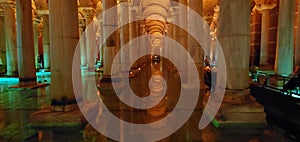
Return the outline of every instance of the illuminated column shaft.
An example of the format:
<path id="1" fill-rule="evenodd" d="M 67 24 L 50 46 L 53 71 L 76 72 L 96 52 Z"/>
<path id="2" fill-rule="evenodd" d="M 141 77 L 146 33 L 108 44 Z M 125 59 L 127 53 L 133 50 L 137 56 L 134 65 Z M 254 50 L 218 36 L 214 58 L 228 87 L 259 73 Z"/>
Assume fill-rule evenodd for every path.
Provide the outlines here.
<path id="1" fill-rule="evenodd" d="M 134 10 L 130 10 L 130 16 L 131 20 L 129 21 L 133 21 L 128 25 L 130 26 L 130 60 L 132 64 L 134 60 L 137 57 L 139 52 L 138 53 L 137 47 L 137 43 L 132 42 L 132 40 L 136 38 L 138 34 L 137 33 L 137 21 L 134 21 L 136 18 L 136 11 Z M 135 64 L 133 64 L 132 68 L 137 68 L 137 65 Z"/>
<path id="2" fill-rule="evenodd" d="M 192 76 L 192 68 L 195 62 L 195 64 L 198 70 L 200 85 L 201 88 L 204 88 L 204 78 L 203 80 L 204 72 L 203 65 L 204 53 L 199 43 L 193 38 L 189 34 L 188 39 L 188 50 L 194 62 L 194 63 L 189 60 L 188 63 L 188 72 L 187 77 L 188 75 L 187 83 L 188 85 L 198 87 L 199 84 L 194 83 L 194 76 Z M 198 122 L 200 122 L 200 117 L 191 117 L 189 121 L 188 122 L 189 127 L 188 128 L 189 133 L 187 134 L 189 139 L 189 141 L 201 141 L 202 139 L 202 131 L 197 128 Z M 189 0 L 189 8 L 194 11 L 199 15 L 197 16 L 202 16 L 202 0 Z M 197 115 L 202 113 L 202 108 L 203 102 L 202 98 L 204 94 L 204 89 L 200 90 L 198 103 L 196 108 L 194 111 L 194 115 Z M 188 16 L 188 28 L 195 29 L 203 27 L 204 25 L 202 26 L 193 22 L 197 19 L 196 15 L 195 17 L 190 14 Z M 208 38 L 209 41 L 212 38 Z M 206 45 L 201 45 L 204 46 L 208 46 Z M 206 29 L 204 30 L 208 30 L 210 29 Z"/>
<path id="3" fill-rule="evenodd" d="M 92 9 L 86 9 L 85 14 L 86 19 L 87 17 L 87 22 L 86 27 L 85 34 L 84 34 L 86 38 L 85 37 L 86 45 L 87 65 L 88 69 L 93 70 L 95 69 L 95 63 L 97 56 L 97 50 L 96 37 L 96 33 L 94 29 L 94 25 L 93 20 L 94 13 Z"/>
<path id="4" fill-rule="evenodd" d="M 262 14 L 262 22 L 261 35 L 260 58 L 260 65 L 268 65 L 268 49 L 269 33 L 269 25 L 270 19 L 269 10 L 265 10 L 261 12 Z"/>
<path id="5" fill-rule="evenodd" d="M 139 40 L 140 54 L 143 55 L 147 54 L 147 46 L 145 46 L 146 41 L 147 42 L 144 38 Z M 138 26 L 139 30 L 139 36 L 142 36 L 146 34 L 145 28 L 145 24 L 144 26 L 142 21 L 139 21 L 139 28 Z M 140 60 L 140 64 L 143 65 L 146 63 L 146 58 L 144 57 Z"/>
<path id="6" fill-rule="evenodd" d="M 5 34 L 6 52 L 7 70 L 7 75 L 10 76 L 14 74 L 12 73 L 17 73 L 18 71 L 18 64 L 16 39 L 16 35 L 15 14 L 13 9 L 9 6 L 5 6 L 4 14 L 5 28 Z"/>
<path id="7" fill-rule="evenodd" d="M 295 57 L 295 66 L 298 65 L 300 65 L 300 5 L 299 7 L 300 1 L 298 0 L 298 10 L 297 25 L 297 34 L 296 38 L 297 37 L 296 42 L 295 55 L 294 53 Z"/>
<path id="8" fill-rule="evenodd" d="M 111 71 L 112 66 L 112 62 L 113 62 L 116 45 L 116 33 L 110 34 L 109 36 L 107 32 L 110 30 L 114 31 L 117 25 L 117 10 L 110 15 L 106 14 L 103 18 L 103 31 L 104 39 L 106 39 L 106 41 L 104 43 L 104 77 L 108 77 L 109 78 L 112 74 L 112 69 Z M 103 3 L 103 11 L 105 11 L 117 5 L 117 0 L 104 0 Z"/>
<path id="9" fill-rule="evenodd" d="M 172 49 L 174 45 L 171 43 L 166 43 L 164 47 L 166 49 L 164 50 L 166 54 L 170 57 L 170 59 L 171 61 L 174 57 Z M 169 24 L 169 28 L 167 32 L 167 37 L 171 39 L 175 40 L 174 37 L 174 29 L 172 24 Z"/>
<path id="10" fill-rule="evenodd" d="M 279 17 L 278 30 L 277 45 L 276 54 L 275 69 L 275 73 L 281 75 L 288 75 L 292 73 L 293 71 L 293 65 L 294 39 L 294 20 L 295 0 L 286 1 L 284 0 L 280 0 L 279 9 Z"/>
<path id="11" fill-rule="evenodd" d="M 122 5 L 120 14 L 121 21 L 121 25 L 123 25 L 123 27 L 121 29 L 121 48 L 125 48 L 123 47 L 129 42 L 130 35 L 129 34 L 129 5 L 127 4 L 123 4 L 125 5 Z M 127 72 L 127 75 L 129 71 L 125 68 L 130 64 L 130 52 L 129 48 L 127 48 L 123 50 L 121 50 L 121 58 L 120 62 L 121 66 L 121 71 L 123 72 Z M 126 2 L 129 0 L 122 0 L 119 2 Z"/>
<path id="12" fill-rule="evenodd" d="M 203 65 L 204 53 L 199 43 L 190 35 L 188 37 L 188 50 L 191 56 L 197 67 L 200 76 L 203 76 Z M 201 16 L 202 16 L 202 0 L 189 0 L 189 8 L 194 11 Z M 197 17 L 193 17 L 190 13 L 188 16 L 188 28 L 193 29 L 201 28 L 201 25 L 197 24 L 194 22 Z M 188 72 L 187 77 L 188 75 L 188 84 L 194 84 L 193 81 L 195 80 L 193 76 L 190 75 L 193 73 L 189 73 L 190 72 L 193 65 L 193 64 L 190 60 L 188 66 Z M 200 79 L 200 80 L 202 84 L 199 85 L 204 86 L 204 84 L 203 79 Z M 206 39 L 209 40 L 210 40 L 210 38 Z M 201 45 L 204 46 L 208 46 L 206 45 Z"/>
<path id="13" fill-rule="evenodd" d="M 5 30 L 0 30 L 0 37 L 2 37 L 4 38 L 0 38 L 0 57 L 2 65 L 6 66 L 6 54 L 5 56 L 6 52 L 5 39 Z M 0 29 L 5 29 L 4 16 L 4 11 L 0 11 Z"/>
<path id="14" fill-rule="evenodd" d="M 177 8 L 173 8 L 174 14 L 174 23 L 175 25 L 173 27 L 174 36 L 174 40 L 178 43 L 180 43 L 180 37 L 179 39 L 180 33 L 180 27 L 176 26 L 180 24 L 179 21 L 180 21 L 179 18 L 179 9 Z M 180 53 L 178 51 L 175 50 L 171 52 L 174 54 L 174 60 L 176 63 L 180 63 L 181 62 L 179 56 Z"/>
<path id="15" fill-rule="evenodd" d="M 80 45 L 80 53 L 81 67 L 86 67 L 88 63 L 87 62 L 86 47 L 86 36 L 84 31 L 83 31 L 80 36 L 79 47 Z"/>
<path id="16" fill-rule="evenodd" d="M 34 45 L 34 53 L 35 65 L 36 69 L 39 68 L 38 63 L 38 54 L 39 56 L 38 49 L 38 44 L 39 36 L 38 27 L 38 23 L 34 21 L 33 26 L 33 31 Z"/>
<path id="17" fill-rule="evenodd" d="M 52 108 L 56 111 L 68 111 L 75 108 L 66 107 L 65 105 L 70 105 L 76 103 L 76 101 L 73 89 L 72 78 L 72 68 L 73 58 L 78 41 L 79 37 L 78 24 L 78 10 L 77 1 L 71 0 L 49 0 L 49 13 L 50 26 L 51 60 L 51 87 L 50 85 L 52 104 Z M 67 4 L 68 8 L 60 7 Z"/>
<path id="18" fill-rule="evenodd" d="M 44 68 L 46 69 L 50 69 L 50 40 L 49 29 L 50 31 L 49 26 L 49 15 L 43 15 L 43 50 L 44 54 L 43 52 L 44 60 Z"/>
<path id="19" fill-rule="evenodd" d="M 250 40 L 250 1 L 242 0 L 220 0 L 220 12 L 218 32 L 218 38 L 223 50 L 226 61 L 227 77 L 227 89 L 244 89 L 248 88 L 249 84 L 249 75 L 248 77 L 249 72 Z"/>
<path id="20" fill-rule="evenodd" d="M 19 84 L 20 86 L 24 86 L 35 85 L 36 83 L 36 75 L 34 48 L 34 43 L 32 19 L 32 14 L 31 1 L 25 0 L 17 0 L 16 2 L 17 16 L 17 32 L 18 30 L 17 37 L 18 54 L 19 72 Z"/>
<path id="21" fill-rule="evenodd" d="M 277 0 L 271 0 L 273 1 L 265 0 L 255 0 L 255 9 L 260 12 L 262 13 L 262 19 L 261 36 L 260 54 L 260 65 L 268 65 L 268 60 L 269 56 L 268 51 L 269 33 L 270 13 L 269 13 L 271 9 L 273 9 L 277 4 Z"/>
<path id="22" fill-rule="evenodd" d="M 184 27 L 179 30 L 179 42 L 187 51 L 188 49 L 188 35 L 186 30 L 188 27 L 188 20 L 187 7 L 185 6 L 188 6 L 187 0 L 179 0 L 179 3 L 183 5 L 184 5 L 184 7 L 180 7 L 179 10 L 179 20 L 180 24 Z M 183 70 L 181 71 L 183 74 L 183 78 L 182 76 L 183 82 L 183 83 L 187 83 L 188 59 L 185 53 L 180 52 L 179 54 L 180 54 L 179 56 L 181 60 L 180 59 L 180 64 Z"/>

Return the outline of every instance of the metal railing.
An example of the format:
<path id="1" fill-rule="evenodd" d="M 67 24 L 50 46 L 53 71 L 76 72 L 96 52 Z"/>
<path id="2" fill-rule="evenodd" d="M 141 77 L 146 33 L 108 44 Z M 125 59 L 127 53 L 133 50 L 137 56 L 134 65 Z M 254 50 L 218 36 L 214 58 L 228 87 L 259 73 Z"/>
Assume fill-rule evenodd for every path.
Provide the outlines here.
<path id="1" fill-rule="evenodd" d="M 258 71 L 256 73 L 252 73 L 252 82 L 256 85 L 264 88 L 270 90 L 278 92 L 283 95 L 287 95 L 292 97 L 295 98 L 299 98 L 300 100 L 300 90 L 299 88 L 300 86 L 297 86 L 296 89 L 292 90 L 289 90 L 283 89 L 283 87 L 288 81 L 292 79 L 292 77 L 279 75 L 271 74 Z"/>

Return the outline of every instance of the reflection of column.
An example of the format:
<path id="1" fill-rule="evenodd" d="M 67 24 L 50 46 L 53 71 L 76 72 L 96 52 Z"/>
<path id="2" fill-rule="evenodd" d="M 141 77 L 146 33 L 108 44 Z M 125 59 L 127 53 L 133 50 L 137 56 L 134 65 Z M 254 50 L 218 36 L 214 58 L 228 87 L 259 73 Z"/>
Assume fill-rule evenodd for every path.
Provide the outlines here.
<path id="1" fill-rule="evenodd" d="M 18 72 L 17 55 L 16 36 L 16 32 L 15 17 L 15 13 L 13 9 L 8 5 L 4 7 L 4 9 L 5 33 L 6 51 L 7 69 L 7 75 L 14 75 L 12 74 Z"/>
<path id="2" fill-rule="evenodd" d="M 123 48 L 129 41 L 129 10 L 129 6 L 128 4 L 124 4 L 123 6 L 122 4 L 120 15 L 121 20 L 121 25 L 123 25 L 123 27 L 121 29 L 121 48 Z M 130 57 L 130 53 L 128 48 L 124 50 L 121 50 L 121 58 L 120 62 L 121 66 L 121 71 L 123 72 L 127 72 L 128 75 L 128 70 L 126 70 L 126 66 L 129 65 Z M 119 2 L 126 2 L 129 0 L 122 0 Z"/>
<path id="3" fill-rule="evenodd" d="M 238 0 L 221 0 L 220 3 L 220 12 L 218 32 L 218 38 L 223 49 L 224 55 L 226 60 L 227 78 L 227 85 L 226 83 L 228 89 L 246 89 L 249 85 L 248 81 L 249 79 L 248 74 L 249 70 L 250 42 L 250 1 Z"/>
<path id="4" fill-rule="evenodd" d="M 296 39 L 297 37 L 296 41 L 295 54 L 294 53 L 295 57 L 295 66 L 298 65 L 300 65 L 300 1 L 298 0 L 298 10 L 297 25 L 297 32 Z"/>
<path id="5" fill-rule="evenodd" d="M 165 95 L 166 87 L 164 83 L 164 81 L 161 75 L 159 74 L 155 74 L 154 72 L 154 74 L 151 78 L 149 82 L 150 95 L 149 95 L 151 99 L 151 102 L 147 102 L 150 103 L 146 105 L 152 106 L 155 105 L 154 107 L 150 108 L 146 110 L 149 115 L 153 117 L 160 117 L 166 114 L 167 104 L 166 106 L 167 101 L 166 98 L 164 98 L 161 100 L 160 101 L 161 96 L 163 96 Z M 158 104 L 156 105 L 154 104 Z"/>
<path id="6" fill-rule="evenodd" d="M 19 84 L 20 86 L 24 86 L 35 85 L 36 83 L 36 72 L 34 54 L 34 42 L 33 31 L 32 18 L 31 1 L 25 0 L 17 0 L 16 2 L 17 16 L 17 28 L 18 34 L 17 32 L 18 53 L 19 73 Z"/>
<path id="7" fill-rule="evenodd" d="M 117 25 L 117 12 L 115 8 L 115 12 L 111 12 L 111 15 L 107 15 L 107 13 L 103 18 L 103 35 L 106 40 L 103 47 L 104 49 L 104 77 L 110 77 L 112 74 L 112 70 L 111 70 L 114 57 L 114 51 L 116 47 L 116 34 L 115 32 L 110 35 L 108 35 L 108 31 L 114 31 Z M 117 5 L 117 0 L 103 0 L 103 11 L 107 10 Z"/>
<path id="8" fill-rule="evenodd" d="M 51 39 L 50 37 L 51 48 L 51 85 L 50 87 L 52 99 L 52 109 L 56 111 L 68 111 L 76 108 L 71 108 L 71 104 L 76 104 L 76 101 L 73 89 L 72 78 L 72 68 L 73 58 L 78 41 L 79 37 L 78 24 L 78 16 L 77 1 L 71 0 L 49 0 L 49 9 L 50 31 Z M 68 8 L 61 7 L 67 4 Z"/>
<path id="9" fill-rule="evenodd" d="M 294 44 L 293 46 L 294 38 L 294 20 L 295 14 L 294 16 L 295 4 L 295 0 L 286 1 L 284 0 L 280 0 L 279 7 L 279 15 L 278 30 L 277 45 L 276 54 L 275 69 L 275 73 L 281 75 L 288 75 L 292 73 L 293 71 L 293 58 Z"/>
<path id="10" fill-rule="evenodd" d="M 256 4 L 255 9 L 262 13 L 262 20 L 261 37 L 260 55 L 260 65 L 268 65 L 268 51 L 269 33 L 269 29 L 270 17 L 269 13 L 271 9 L 272 9 L 277 5 L 277 1 L 276 0 L 271 1 L 261 0 L 255 0 Z"/>
<path id="11" fill-rule="evenodd" d="M 43 15 L 43 51 L 44 65 L 44 69 L 50 69 L 50 42 L 49 27 L 49 15 Z"/>

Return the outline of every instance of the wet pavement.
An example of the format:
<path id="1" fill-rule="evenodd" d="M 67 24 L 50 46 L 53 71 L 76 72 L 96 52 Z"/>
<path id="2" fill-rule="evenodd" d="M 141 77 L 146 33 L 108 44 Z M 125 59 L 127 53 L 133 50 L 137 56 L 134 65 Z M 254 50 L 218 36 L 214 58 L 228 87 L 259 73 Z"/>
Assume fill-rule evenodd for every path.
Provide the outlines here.
<path id="1" fill-rule="evenodd" d="M 9 86 L 18 85 L 18 79 L 14 78 L 0 78 L 0 141 L 50 141 L 106 141 L 114 141 L 104 137 L 88 125 L 85 129 L 83 129 L 76 132 L 71 132 L 66 130 L 60 131 L 38 131 L 30 127 L 29 122 L 29 116 L 33 113 L 49 107 L 50 103 L 50 86 L 33 89 L 10 89 Z M 197 127 L 202 113 L 201 104 L 198 109 L 196 109 L 189 120 L 172 135 L 160 141 L 178 142 L 191 141 L 196 141 L 211 142 L 277 142 L 293 141 L 292 138 L 289 138 L 278 129 L 271 124 L 267 126 L 265 125 L 257 127 L 251 123 L 220 125 L 218 128 L 211 124 L 203 130 L 199 130 Z M 166 70 L 161 74 L 164 77 L 167 83 L 167 92 L 164 98 L 166 102 L 159 106 L 163 113 L 159 114 L 154 112 L 154 110 L 139 110 L 131 108 L 115 100 L 117 97 L 110 94 L 89 94 L 94 91 L 94 87 L 90 87 L 90 80 L 96 80 L 96 82 L 91 84 L 98 83 L 102 73 L 86 72 L 83 80 L 83 91 L 88 93 L 87 94 L 84 99 L 91 101 L 100 95 L 103 99 L 103 101 L 114 114 L 116 116 L 126 121 L 139 124 L 152 122 L 160 120 L 160 117 L 153 117 L 153 115 L 159 115 L 163 117 L 172 111 L 178 101 L 180 86 L 179 76 L 172 67 L 162 67 Z M 149 69 L 152 66 L 144 67 L 136 76 L 130 80 L 130 84 L 134 92 L 139 96 L 147 96 L 151 91 L 150 87 L 142 82 L 148 82 L 153 74 Z M 38 73 L 38 80 L 42 83 L 50 83 L 50 73 Z M 96 115 L 101 115 L 100 110 L 98 111 Z M 208 94 L 205 95 L 207 98 Z"/>

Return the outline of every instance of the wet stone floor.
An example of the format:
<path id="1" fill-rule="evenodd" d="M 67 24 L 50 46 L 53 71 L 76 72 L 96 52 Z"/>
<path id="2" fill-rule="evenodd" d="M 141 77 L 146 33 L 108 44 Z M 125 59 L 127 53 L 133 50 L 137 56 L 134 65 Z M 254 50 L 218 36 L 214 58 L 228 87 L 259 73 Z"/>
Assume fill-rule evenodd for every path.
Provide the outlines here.
<path id="1" fill-rule="evenodd" d="M 18 85 L 18 79 L 14 78 L 0 78 L 0 142 L 21 141 L 35 142 L 40 141 L 50 142 L 63 141 L 102 141 L 107 142 L 114 141 L 107 138 L 101 140 L 84 138 L 84 130 L 78 130 L 78 132 L 70 132 L 66 130 L 53 132 L 54 131 L 37 131 L 31 128 L 28 124 L 29 114 L 50 106 L 50 87 L 48 86 L 35 89 L 12 89 L 8 86 Z M 187 141 L 192 142 L 200 141 L 207 142 L 278 142 L 293 141 L 288 138 L 279 130 L 272 127 L 263 126 L 258 128 L 251 126 L 251 124 L 247 124 L 240 126 L 232 125 L 217 128 L 212 124 L 208 126 L 203 130 L 196 129 L 202 112 L 201 110 L 193 112 L 191 119 L 172 135 L 160 141 L 173 142 L 183 142 Z M 143 123 L 155 121 L 151 117 L 145 116 L 152 113 L 145 111 L 139 111 L 133 110 L 126 115 L 127 112 L 115 110 L 115 108 L 120 108 L 120 103 L 114 102 L 114 99 L 106 94 L 101 94 L 105 105 L 112 108 L 116 116 L 122 113 L 122 119 L 135 123 Z M 173 72 L 162 74 L 167 83 L 166 101 L 165 105 L 167 113 L 172 111 L 178 100 L 177 96 L 180 89 L 178 91 L 178 74 Z M 150 93 L 148 85 L 141 84 L 140 81 L 148 81 L 152 75 L 153 67 L 149 66 L 144 69 L 148 71 L 142 71 L 137 76 L 130 80 L 133 91 L 140 96 L 144 96 Z M 100 73 L 88 72 L 83 79 L 83 90 L 87 92 L 92 92 L 88 84 L 90 78 L 95 78 L 95 74 L 98 78 L 102 75 Z M 38 76 L 38 80 L 42 83 L 50 83 L 50 75 L 41 73 Z M 93 99 L 93 95 L 89 96 L 86 96 L 86 99 Z M 136 111 L 138 116 L 134 115 Z"/>

